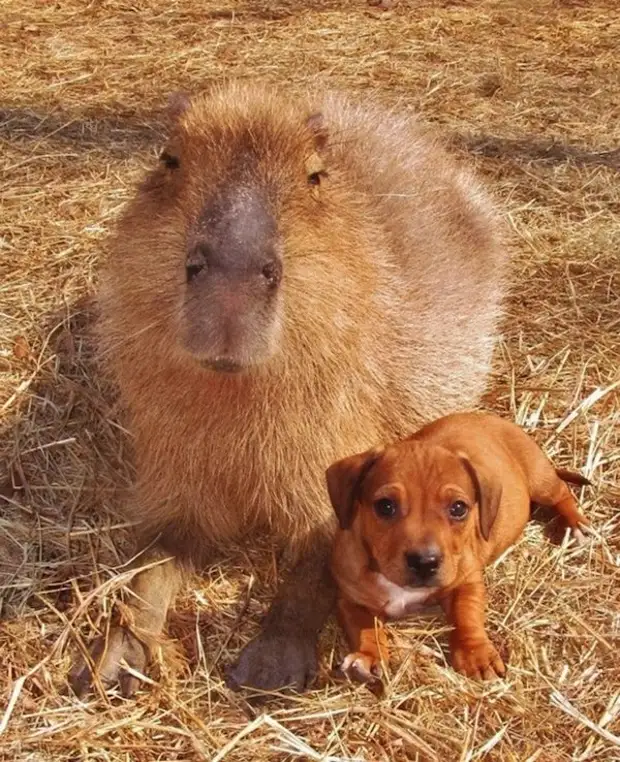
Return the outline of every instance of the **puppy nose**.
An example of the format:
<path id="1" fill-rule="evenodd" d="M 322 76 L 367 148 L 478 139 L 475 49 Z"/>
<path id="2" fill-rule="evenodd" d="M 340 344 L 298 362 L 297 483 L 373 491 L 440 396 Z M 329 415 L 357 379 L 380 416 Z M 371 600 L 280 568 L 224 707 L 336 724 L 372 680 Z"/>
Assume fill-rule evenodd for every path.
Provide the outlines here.
<path id="1" fill-rule="evenodd" d="M 406 565 L 412 571 L 421 579 L 428 579 L 437 572 L 442 560 L 442 556 L 438 548 L 434 547 L 430 547 L 422 550 L 409 552 L 405 554 Z"/>

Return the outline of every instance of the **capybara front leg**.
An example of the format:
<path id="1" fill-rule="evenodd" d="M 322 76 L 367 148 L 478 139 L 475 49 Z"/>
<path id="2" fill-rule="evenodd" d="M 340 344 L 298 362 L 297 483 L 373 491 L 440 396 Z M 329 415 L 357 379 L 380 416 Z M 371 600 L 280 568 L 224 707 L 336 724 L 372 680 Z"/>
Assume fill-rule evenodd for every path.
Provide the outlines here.
<path id="1" fill-rule="evenodd" d="M 113 625 L 106 634 L 96 639 L 90 648 L 90 659 L 80 656 L 71 673 L 70 682 L 74 691 L 81 696 L 89 689 L 93 678 L 92 671 L 93 667 L 105 689 L 118 683 L 124 696 L 131 696 L 139 685 L 139 679 L 125 667 L 143 673 L 152 655 L 153 648 L 159 639 L 165 626 L 167 615 L 182 582 L 182 571 L 176 559 L 168 557 L 163 550 L 155 549 L 141 559 L 140 566 L 142 570 L 137 573 L 129 586 L 127 622 Z"/>
<path id="2" fill-rule="evenodd" d="M 299 692 L 305 689 L 315 676 L 317 669 L 317 638 L 335 603 L 336 589 L 328 564 L 330 544 L 328 537 L 320 537 L 311 551 L 296 564 L 280 588 L 263 624 L 261 633 L 243 649 L 237 662 L 228 672 L 229 683 L 235 688 L 246 687 L 270 690 L 291 687 Z"/>

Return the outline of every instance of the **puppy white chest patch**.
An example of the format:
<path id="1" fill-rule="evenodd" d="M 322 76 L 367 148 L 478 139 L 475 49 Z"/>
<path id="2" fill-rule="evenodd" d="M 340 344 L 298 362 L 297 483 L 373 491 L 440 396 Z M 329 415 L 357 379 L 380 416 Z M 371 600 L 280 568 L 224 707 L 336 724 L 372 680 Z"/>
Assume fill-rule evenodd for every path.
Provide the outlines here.
<path id="1" fill-rule="evenodd" d="M 408 615 L 423 609 L 427 601 L 437 588 L 424 587 L 416 588 L 400 587 L 389 580 L 381 574 L 377 572 L 376 577 L 377 584 L 386 598 L 386 602 L 383 606 L 383 612 L 385 616 L 391 619 L 400 619 Z"/>

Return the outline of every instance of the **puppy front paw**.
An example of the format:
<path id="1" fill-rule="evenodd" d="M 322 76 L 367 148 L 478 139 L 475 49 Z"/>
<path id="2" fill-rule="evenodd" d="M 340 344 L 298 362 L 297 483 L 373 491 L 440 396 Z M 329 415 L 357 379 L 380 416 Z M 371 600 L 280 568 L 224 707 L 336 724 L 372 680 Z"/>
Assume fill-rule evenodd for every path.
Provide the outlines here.
<path id="1" fill-rule="evenodd" d="M 493 680 L 499 677 L 504 677 L 506 673 L 506 668 L 498 652 L 489 639 L 471 642 L 453 641 L 451 651 L 451 660 L 453 668 L 458 672 L 472 679 L 479 680 Z"/>
<path id="2" fill-rule="evenodd" d="M 367 683 L 380 680 L 382 675 L 382 670 L 380 661 L 378 657 L 369 653 L 359 651 L 348 654 L 342 663 L 340 670 L 353 682 Z"/>

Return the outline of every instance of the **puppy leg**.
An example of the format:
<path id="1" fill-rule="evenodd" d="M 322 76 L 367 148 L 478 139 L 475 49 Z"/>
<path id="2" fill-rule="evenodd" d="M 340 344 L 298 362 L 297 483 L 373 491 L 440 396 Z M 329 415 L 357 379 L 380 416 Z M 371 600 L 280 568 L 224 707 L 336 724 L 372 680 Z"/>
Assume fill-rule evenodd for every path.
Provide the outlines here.
<path id="1" fill-rule="evenodd" d="M 441 601 L 449 622 L 454 627 L 450 641 L 452 666 L 457 671 L 473 679 L 489 680 L 505 674 L 505 666 L 497 651 L 489 639 L 485 629 L 485 590 L 481 575 L 456 588 Z"/>
<path id="2" fill-rule="evenodd" d="M 367 609 L 352 602 L 348 598 L 340 597 L 338 601 L 338 616 L 347 637 L 351 650 L 341 665 L 342 670 L 351 680 L 359 682 L 369 682 L 381 677 L 382 671 L 382 662 L 387 662 L 389 654 L 387 636 L 380 620 L 375 627 L 375 618 Z"/>
<path id="3" fill-rule="evenodd" d="M 583 542 L 584 536 L 579 525 L 588 526 L 589 522 L 580 511 L 576 500 L 566 483 L 558 475 L 550 464 L 531 487 L 531 498 L 534 503 L 552 508 L 561 516 L 571 531 L 572 535 L 577 542 Z"/>
<path id="4" fill-rule="evenodd" d="M 139 562 L 148 567 L 136 575 L 129 586 L 130 594 L 128 602 L 130 620 L 127 625 L 113 625 L 106 635 L 97 639 L 90 647 L 90 657 L 104 688 L 110 687 L 118 682 L 124 696 L 133 695 L 139 684 L 139 679 L 126 670 L 125 665 L 142 673 L 150 660 L 153 648 L 163 631 L 168 611 L 174 600 L 182 582 L 182 572 L 179 564 L 161 549 L 155 549 Z M 80 657 L 75 664 L 69 679 L 73 689 L 78 696 L 83 695 L 91 685 L 92 679 L 91 665 L 86 658 Z"/>

